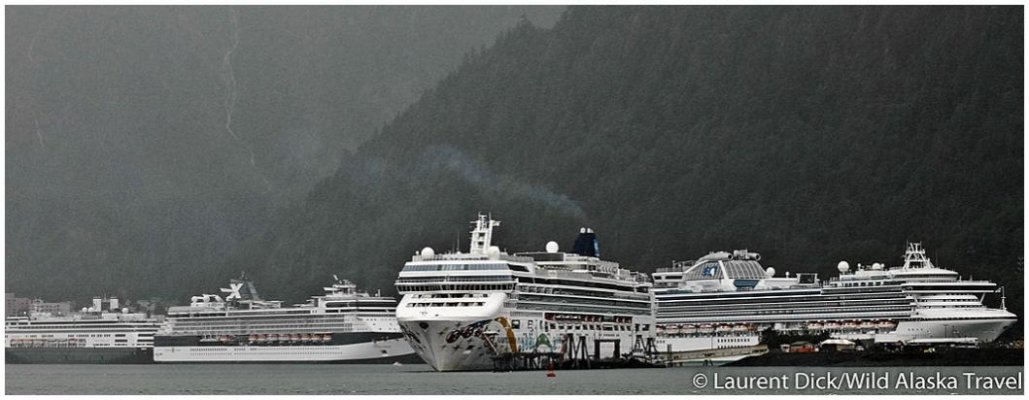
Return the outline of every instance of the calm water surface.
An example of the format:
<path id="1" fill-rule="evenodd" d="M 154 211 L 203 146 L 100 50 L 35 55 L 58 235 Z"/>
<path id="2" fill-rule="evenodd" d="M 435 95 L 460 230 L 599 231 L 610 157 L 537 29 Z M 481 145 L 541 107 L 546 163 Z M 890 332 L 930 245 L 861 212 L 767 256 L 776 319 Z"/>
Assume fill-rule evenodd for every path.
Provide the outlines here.
<path id="1" fill-rule="evenodd" d="M 961 374 L 973 372 L 980 378 L 1018 379 L 1021 387 L 1023 367 L 810 368 L 806 367 L 688 368 L 571 371 L 557 371 L 557 378 L 546 378 L 544 370 L 502 373 L 478 372 L 435 373 L 426 365 L 249 365 L 5 365 L 5 394 L 198 394 L 221 395 L 235 394 L 284 395 L 327 394 L 468 394 L 491 395 L 514 394 L 558 394 L 575 395 L 606 394 L 632 395 L 665 394 L 808 394 L 831 393 L 870 394 L 1022 394 L 1024 389 L 967 388 L 965 379 L 958 379 L 959 388 L 941 387 L 926 389 L 923 377 L 935 382 L 936 374 L 963 378 Z M 797 375 L 804 375 L 808 386 L 814 385 L 815 379 L 825 377 L 822 382 L 835 378 L 839 381 L 846 372 L 855 376 L 876 376 L 882 384 L 884 374 L 888 374 L 888 387 L 857 390 L 842 388 L 798 388 Z M 762 378 L 773 385 L 772 378 L 786 376 L 788 388 L 726 388 L 727 384 L 758 385 L 756 378 Z M 915 381 L 898 382 L 900 374 L 916 377 Z"/>

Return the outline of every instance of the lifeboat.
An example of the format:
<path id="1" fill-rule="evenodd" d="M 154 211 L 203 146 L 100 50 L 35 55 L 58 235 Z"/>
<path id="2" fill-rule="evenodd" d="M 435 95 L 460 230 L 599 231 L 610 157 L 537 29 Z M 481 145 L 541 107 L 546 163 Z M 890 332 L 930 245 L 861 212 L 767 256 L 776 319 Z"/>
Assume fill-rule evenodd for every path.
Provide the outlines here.
<path id="1" fill-rule="evenodd" d="M 279 340 L 279 335 L 277 334 L 271 334 L 267 335 L 267 341 L 270 342 L 278 342 Z"/>
<path id="2" fill-rule="evenodd" d="M 832 321 L 824 323 L 824 329 L 829 330 L 838 329 L 840 328 L 840 324 L 836 322 Z"/>
<path id="3" fill-rule="evenodd" d="M 250 334 L 248 337 L 248 343 L 252 344 L 256 342 L 257 340 L 257 335 L 253 334 Z"/>
<path id="4" fill-rule="evenodd" d="M 745 332 L 749 331 L 749 329 L 748 325 L 744 324 L 738 324 L 734 326 L 733 327 L 733 332 Z"/>
<path id="5" fill-rule="evenodd" d="M 877 326 L 874 322 L 870 321 L 864 321 L 860 323 L 859 327 L 862 329 L 873 329 L 877 327 Z"/>
<path id="6" fill-rule="evenodd" d="M 877 324 L 878 329 L 888 329 L 886 330 L 892 329 L 896 327 L 896 323 L 892 321 L 882 321 Z"/>
<path id="7" fill-rule="evenodd" d="M 322 337 L 322 341 L 325 342 L 331 342 L 332 338 L 332 335 L 330 334 L 324 334 Z"/>
<path id="8" fill-rule="evenodd" d="M 714 332 L 714 327 L 710 324 L 703 324 L 698 328 L 698 332 L 701 333 L 710 333 Z"/>
<path id="9" fill-rule="evenodd" d="M 663 334 L 665 333 L 665 329 L 663 325 L 657 325 L 655 328 L 655 332 L 659 335 Z"/>
<path id="10" fill-rule="evenodd" d="M 807 324 L 807 329 L 815 331 L 823 329 L 823 324 L 819 322 L 812 322 Z"/>
<path id="11" fill-rule="evenodd" d="M 724 333 L 732 331 L 732 329 L 731 325 L 718 325 L 715 329 L 716 334 L 717 333 Z"/>
<path id="12" fill-rule="evenodd" d="M 695 325 L 684 325 L 681 330 L 681 333 L 686 334 L 693 334 L 697 332 L 697 329 Z"/>
<path id="13" fill-rule="evenodd" d="M 859 326 L 857 322 L 853 321 L 848 321 L 843 324 L 842 329 L 849 330 L 853 330 L 858 329 Z"/>
<path id="14" fill-rule="evenodd" d="M 680 329 L 679 325 L 667 325 L 665 333 L 668 335 L 676 335 L 680 333 Z"/>
<path id="15" fill-rule="evenodd" d="M 295 334 L 291 334 L 290 337 L 291 342 L 296 343 L 301 341 L 302 340 L 302 336 L 301 334 L 293 333 Z"/>

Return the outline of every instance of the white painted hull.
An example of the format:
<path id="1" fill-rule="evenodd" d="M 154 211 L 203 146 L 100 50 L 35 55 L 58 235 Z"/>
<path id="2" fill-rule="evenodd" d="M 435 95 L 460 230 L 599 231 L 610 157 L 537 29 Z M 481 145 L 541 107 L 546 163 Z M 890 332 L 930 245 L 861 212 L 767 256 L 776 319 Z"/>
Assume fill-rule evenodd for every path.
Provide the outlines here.
<path id="1" fill-rule="evenodd" d="M 748 347 L 758 345 L 760 341 L 760 335 L 755 333 L 749 333 L 738 335 L 700 335 L 681 337 L 666 337 L 658 336 L 655 342 L 657 351 L 662 353 L 683 352 L 703 350 L 708 350 L 737 347 Z"/>
<path id="2" fill-rule="evenodd" d="M 291 362 L 323 362 L 328 363 L 333 362 L 376 363 L 411 356 L 414 352 L 403 338 L 387 340 L 339 345 L 258 346 L 160 346 L 154 348 L 154 361 L 166 363 L 186 362 L 199 363 Z"/>
<path id="3" fill-rule="evenodd" d="M 493 358 L 499 354 L 517 352 L 561 353 L 570 358 L 574 352 L 571 343 L 566 343 L 568 337 L 585 338 L 587 355 L 592 358 L 596 356 L 597 349 L 594 339 L 600 339 L 600 358 L 614 358 L 616 351 L 624 355 L 632 351 L 638 336 L 647 337 L 650 332 L 636 332 L 629 330 L 582 329 L 583 325 L 577 325 L 577 329 L 559 329 L 543 328 L 545 311 L 518 311 L 486 307 L 492 312 L 461 318 L 455 316 L 459 311 L 450 309 L 455 315 L 442 315 L 398 314 L 398 321 L 404 334 L 414 351 L 427 363 L 438 371 L 456 371 L 489 370 L 494 369 Z M 645 321 L 652 324 L 652 320 Z"/>
<path id="4" fill-rule="evenodd" d="M 400 323 L 409 343 L 414 350 L 425 362 L 438 371 L 492 370 L 493 366 L 492 357 L 496 354 L 494 350 L 488 346 L 482 336 L 473 335 L 466 337 L 451 337 L 451 341 L 447 340 L 448 332 L 458 329 L 476 321 L 413 321 Z M 498 351 L 510 351 L 510 346 L 505 333 L 499 333 L 489 339 L 496 345 Z"/>
<path id="5" fill-rule="evenodd" d="M 940 320 L 915 320 L 901 321 L 892 333 L 875 335 L 875 342 L 899 342 L 920 339 L 963 338 L 974 337 L 981 343 L 988 343 L 993 341 L 1005 330 L 1017 321 L 1017 319 L 1001 318 L 997 319 Z"/>

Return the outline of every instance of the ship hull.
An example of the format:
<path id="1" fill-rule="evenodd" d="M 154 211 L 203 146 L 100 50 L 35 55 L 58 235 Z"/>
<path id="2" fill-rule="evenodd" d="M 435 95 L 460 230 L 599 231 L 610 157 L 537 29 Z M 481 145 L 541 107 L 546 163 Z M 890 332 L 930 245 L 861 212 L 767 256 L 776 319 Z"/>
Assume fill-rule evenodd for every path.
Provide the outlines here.
<path id="1" fill-rule="evenodd" d="M 360 364 L 417 362 L 419 359 L 406 341 L 397 334 L 390 334 L 391 339 L 362 341 L 344 344 L 267 346 L 261 345 L 159 345 L 154 348 L 154 361 L 160 363 L 355 363 Z"/>
<path id="2" fill-rule="evenodd" d="M 982 319 L 946 320 L 909 320 L 900 322 L 895 331 L 885 334 L 875 335 L 875 342 L 898 342 L 916 339 L 974 338 L 980 343 L 987 343 L 992 342 L 1011 325 L 1015 323 L 1018 319 L 1010 318 L 986 318 Z"/>
<path id="3" fill-rule="evenodd" d="M 585 358 L 596 360 L 608 360 L 621 358 L 642 348 L 648 333 L 615 328 L 611 325 L 601 329 L 591 330 L 579 325 L 577 329 L 542 329 L 543 324 L 547 324 L 544 311 L 506 311 L 494 316 L 471 319 L 397 319 L 408 341 L 417 354 L 438 372 L 463 371 L 486 371 L 504 368 L 502 360 L 498 365 L 493 362 L 514 353 L 553 354 L 562 359 Z"/>
<path id="4" fill-rule="evenodd" d="M 423 360 L 437 371 L 460 371 L 491 370 L 493 366 L 493 357 L 500 352 L 510 351 L 505 334 L 489 330 L 490 318 L 479 321 L 417 321 L 401 322 L 401 326 L 412 348 Z M 468 335 L 462 335 L 466 331 Z"/>
<path id="5" fill-rule="evenodd" d="M 5 348 L 5 362 L 9 364 L 148 364 L 153 362 L 153 348 Z"/>

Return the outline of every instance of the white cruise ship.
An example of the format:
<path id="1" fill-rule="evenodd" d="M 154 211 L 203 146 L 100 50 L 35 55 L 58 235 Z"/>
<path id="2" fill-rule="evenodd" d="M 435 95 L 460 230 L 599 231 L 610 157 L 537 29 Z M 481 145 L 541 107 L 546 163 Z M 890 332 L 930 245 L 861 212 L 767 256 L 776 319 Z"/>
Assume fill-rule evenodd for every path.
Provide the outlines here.
<path id="1" fill-rule="evenodd" d="M 102 308 L 102 298 L 94 298 L 92 307 L 64 316 L 55 316 L 48 313 L 32 313 L 27 317 L 10 317 L 5 320 L 5 359 L 7 363 L 97 363 L 152 363 L 153 338 L 161 323 L 158 318 L 150 318 L 144 313 L 134 313 L 118 307 L 118 299 L 109 299 L 109 311 Z"/>
<path id="2" fill-rule="evenodd" d="M 281 301 L 261 300 L 251 280 L 233 279 L 228 289 L 221 289 L 227 296 L 205 294 L 193 297 L 189 306 L 169 307 L 167 322 L 155 338 L 154 361 L 166 363 L 183 362 L 203 363 L 207 362 L 304 363 L 391 363 L 401 361 L 419 361 L 403 337 L 394 317 L 396 302 L 394 298 L 358 292 L 351 282 L 337 279 L 333 286 L 324 288 L 327 294 L 313 297 L 306 303 L 283 308 Z"/>
<path id="3" fill-rule="evenodd" d="M 761 267 L 758 254 L 742 250 L 712 253 L 694 262 L 681 263 L 655 273 L 655 295 L 658 330 L 657 350 L 670 354 L 758 345 L 761 331 L 770 328 L 781 332 L 828 333 L 833 337 L 888 343 L 909 343 L 943 341 L 984 343 L 994 341 L 1017 317 L 1007 310 L 984 307 L 982 295 L 998 292 L 993 282 L 960 279 L 957 272 L 934 267 L 918 243 L 908 245 L 903 265 L 887 268 L 878 263 L 852 271 L 846 262 L 839 262 L 840 277 L 821 283 L 815 274 L 775 277 L 775 269 Z"/>
<path id="4" fill-rule="evenodd" d="M 955 271 L 937 267 L 930 261 L 920 243 L 909 243 L 904 256 L 904 263 L 899 266 L 884 268 L 882 264 L 877 264 L 851 272 L 845 263 L 841 263 L 839 279 L 833 283 L 838 286 L 851 288 L 880 285 L 885 282 L 898 283 L 903 287 L 904 292 L 915 300 L 915 309 L 910 317 L 899 320 L 896 329 L 875 335 L 875 342 L 947 341 L 959 339 L 973 340 L 978 343 L 992 342 L 1010 326 L 1017 321 L 1017 316 L 1005 309 L 1003 291 L 992 281 L 964 279 Z M 986 295 L 998 293 L 1002 294 L 1000 308 L 991 308 L 983 305 Z"/>
<path id="5" fill-rule="evenodd" d="M 480 214 L 471 233 L 471 245 L 468 253 L 435 254 L 433 249 L 426 247 L 405 264 L 396 282 L 396 287 L 403 296 L 397 309 L 397 319 L 406 337 L 419 356 L 438 371 L 484 370 L 493 368 L 494 358 L 504 354 L 537 352 L 561 354 L 569 358 L 585 347 L 590 358 L 617 358 L 641 351 L 653 334 L 651 283 L 646 275 L 623 269 L 616 263 L 599 259 L 599 250 L 594 233 L 584 228 L 575 242 L 574 253 L 560 252 L 557 243 L 549 241 L 544 252 L 507 253 L 491 245 L 493 228 L 500 223 Z"/>

